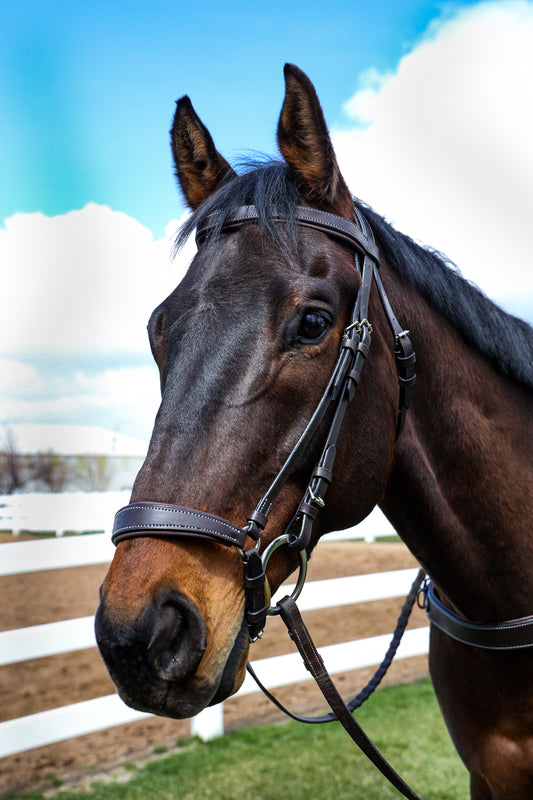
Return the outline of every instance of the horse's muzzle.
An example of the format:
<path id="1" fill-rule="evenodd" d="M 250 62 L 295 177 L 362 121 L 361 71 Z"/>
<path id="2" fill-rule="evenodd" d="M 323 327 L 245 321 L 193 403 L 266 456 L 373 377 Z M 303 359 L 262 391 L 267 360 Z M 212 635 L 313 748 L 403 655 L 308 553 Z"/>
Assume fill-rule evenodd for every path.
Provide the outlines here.
<path id="1" fill-rule="evenodd" d="M 99 649 L 121 697 L 129 705 L 140 710 L 167 716 L 182 718 L 190 716 L 209 702 L 210 696 L 203 697 L 203 691 L 191 690 L 191 685 L 206 647 L 207 631 L 203 617 L 193 602 L 176 590 L 167 588 L 155 595 L 152 603 L 141 612 L 133 622 L 116 621 L 112 609 L 107 608 L 104 597 L 99 607 L 95 619 L 95 632 Z"/>

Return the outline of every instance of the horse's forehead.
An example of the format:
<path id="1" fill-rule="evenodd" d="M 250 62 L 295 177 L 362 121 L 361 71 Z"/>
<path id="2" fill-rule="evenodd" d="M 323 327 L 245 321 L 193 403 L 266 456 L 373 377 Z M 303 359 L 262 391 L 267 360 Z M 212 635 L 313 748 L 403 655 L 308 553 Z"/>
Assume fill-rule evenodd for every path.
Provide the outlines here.
<path id="1" fill-rule="evenodd" d="M 198 252 L 190 267 L 190 276 L 202 292 L 219 291 L 229 288 L 236 300 L 239 295 L 252 293 L 257 296 L 258 292 L 276 299 L 283 293 L 288 293 L 296 286 L 302 286 L 316 278 L 327 278 L 333 284 L 344 285 L 346 281 L 345 266 L 353 272 L 353 257 L 328 236 L 316 231 L 301 228 L 296 242 L 275 241 L 257 225 L 246 224 L 237 230 L 227 233 Z"/>
<path id="2" fill-rule="evenodd" d="M 334 310 L 342 305 L 343 299 L 351 296 L 357 276 L 352 255 L 327 236 L 314 231 L 301 231 L 296 248 L 288 243 L 287 248 L 274 241 L 256 225 L 248 224 L 201 246 L 182 281 L 172 294 L 154 311 L 163 313 L 164 327 L 171 337 L 169 341 L 187 343 L 197 352 L 199 335 L 202 341 L 238 341 L 245 328 L 248 335 L 260 330 L 265 331 L 265 325 L 283 325 L 283 317 L 290 309 L 319 297 L 330 299 Z"/>

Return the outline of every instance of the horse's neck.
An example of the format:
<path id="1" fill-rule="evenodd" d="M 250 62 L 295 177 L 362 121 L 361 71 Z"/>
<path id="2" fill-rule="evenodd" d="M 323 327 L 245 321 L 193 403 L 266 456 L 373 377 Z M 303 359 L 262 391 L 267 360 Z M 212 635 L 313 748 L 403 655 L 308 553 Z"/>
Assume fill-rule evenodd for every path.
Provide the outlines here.
<path id="1" fill-rule="evenodd" d="M 458 335 L 448 322 L 419 300 L 412 305 L 405 321 L 412 333 L 417 355 L 417 386 L 406 426 L 396 445 L 395 465 L 383 505 L 383 509 L 413 552 L 460 612 L 481 621 L 522 616 L 533 612 L 533 576 L 530 566 L 533 562 L 533 442 L 530 434 L 533 397 L 527 390 L 504 378 Z"/>

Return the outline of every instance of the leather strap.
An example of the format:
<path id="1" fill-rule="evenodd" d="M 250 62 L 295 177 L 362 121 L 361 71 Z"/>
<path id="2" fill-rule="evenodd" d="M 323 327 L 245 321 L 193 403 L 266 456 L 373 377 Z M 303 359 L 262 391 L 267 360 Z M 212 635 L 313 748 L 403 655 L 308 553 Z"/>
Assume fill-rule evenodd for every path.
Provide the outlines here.
<path id="1" fill-rule="evenodd" d="M 295 214 L 296 221 L 300 225 L 320 230 L 348 242 L 376 260 L 380 259 L 377 245 L 352 221 L 332 213 L 304 206 L 297 206 Z M 246 222 L 253 222 L 259 220 L 259 213 L 255 205 L 247 205 L 239 208 L 227 218 L 222 211 L 210 213 L 198 226 L 196 233 L 196 242 L 198 246 L 211 232 L 239 226 Z M 272 214 L 273 219 L 283 223 L 285 218 L 274 210 Z"/>
<path id="2" fill-rule="evenodd" d="M 266 594 L 266 577 L 262 558 L 256 548 L 250 548 L 242 554 L 243 561 L 245 604 L 245 614 L 250 641 L 254 642 L 261 637 L 267 618 L 269 607 Z"/>
<path id="3" fill-rule="evenodd" d="M 324 663 L 314 644 L 307 628 L 293 599 L 286 596 L 279 604 L 282 618 L 287 626 L 290 635 L 298 649 L 306 667 L 310 672 L 338 720 L 349 734 L 354 742 L 369 759 L 401 794 L 409 800 L 421 800 L 420 796 L 413 791 L 390 765 L 371 741 L 357 722 L 341 697 L 325 667 Z"/>
<path id="4" fill-rule="evenodd" d="M 243 547 L 249 532 L 215 515 L 169 504 L 138 502 L 126 506 L 119 510 L 115 516 L 112 541 L 115 545 L 126 539 L 137 537 L 141 531 L 142 535 L 169 536 L 205 535 L 225 545 Z"/>
<path id="5" fill-rule="evenodd" d="M 414 387 L 416 380 L 416 355 L 409 334 L 409 330 L 404 330 L 396 317 L 384 287 L 379 271 L 375 268 L 374 277 L 379 294 L 389 325 L 394 337 L 394 350 L 399 386 L 399 402 L 396 433 L 396 438 L 401 434 L 405 420 L 406 414 L 411 402 L 414 391 Z"/>
<path id="6" fill-rule="evenodd" d="M 491 624 L 482 624 L 467 621 L 449 610 L 437 596 L 432 582 L 428 582 L 424 589 L 425 597 L 425 609 L 430 622 L 451 637 L 465 644 L 491 650 L 513 650 L 533 647 L 533 616 Z"/>
<path id="7" fill-rule="evenodd" d="M 330 482 L 336 450 L 336 444 L 346 410 L 358 384 L 362 368 L 368 354 L 372 327 L 368 322 L 367 318 L 373 275 L 377 270 L 376 261 L 369 253 L 375 246 L 370 232 L 368 236 L 352 222 L 341 217 L 312 209 L 298 207 L 298 212 L 311 212 L 322 221 L 323 229 L 330 228 L 332 220 L 338 220 L 339 226 L 347 224 L 347 230 L 357 232 L 359 238 L 363 236 L 365 245 L 361 275 L 361 286 L 352 312 L 351 323 L 346 330 L 340 347 L 338 359 L 327 387 L 310 421 L 268 490 L 256 506 L 256 511 L 266 520 L 273 503 L 293 470 L 294 465 L 313 438 L 326 413 L 333 407 L 333 414 L 321 457 L 296 513 L 285 532 L 291 535 L 290 549 L 303 550 L 309 544 L 314 520 L 318 512 Z M 355 267 L 360 268 L 358 253 L 355 254 Z M 299 526 L 300 531 L 297 535 L 293 531 Z"/>

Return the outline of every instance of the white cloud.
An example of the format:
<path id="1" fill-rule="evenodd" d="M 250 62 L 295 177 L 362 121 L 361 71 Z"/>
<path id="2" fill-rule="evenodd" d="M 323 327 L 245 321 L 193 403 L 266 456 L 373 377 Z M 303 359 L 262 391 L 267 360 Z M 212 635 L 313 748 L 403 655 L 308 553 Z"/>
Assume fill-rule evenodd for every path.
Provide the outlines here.
<path id="1" fill-rule="evenodd" d="M 0 359 L 0 370 L 2 394 L 0 397 L 0 409 L 2 400 L 8 395 L 14 398 L 28 395 L 35 391 L 39 384 L 39 378 L 37 370 L 30 364 L 15 360 L 5 359 Z M 2 414 L 0 410 L 0 421 L 2 418 Z"/>
<path id="2" fill-rule="evenodd" d="M 128 433 L 135 431 L 136 435 L 148 440 L 160 401 L 160 386 L 158 372 L 155 365 L 115 368 L 109 368 L 94 375 L 78 372 L 75 377 L 76 383 L 83 391 L 87 399 L 85 408 L 90 407 L 94 410 L 95 419 L 100 419 L 100 424 L 106 422 L 107 426 Z"/>
<path id="3" fill-rule="evenodd" d="M 0 422 L 56 422 L 97 425 L 148 438 L 159 401 L 159 382 L 156 367 L 152 364 L 145 328 L 150 312 L 176 287 L 193 255 L 194 243 L 190 241 L 174 262 L 170 260 L 171 243 L 179 222 L 171 221 L 165 230 L 166 238 L 154 241 L 151 232 L 131 217 L 91 203 L 83 209 L 50 219 L 42 214 L 15 214 L 0 231 L 0 262 L 2 273 L 0 320 Z"/>
<path id="4" fill-rule="evenodd" d="M 14 215 L 6 220 L 4 229 L 0 229 L 0 261 L 2 273 L 2 292 L 0 322 L 0 349 L 3 353 L 68 352 L 76 353 L 143 352 L 147 350 L 146 325 L 150 312 L 177 284 L 191 255 L 187 248 L 173 265 L 170 261 L 170 241 L 166 238 L 154 241 L 151 232 L 130 216 L 90 203 L 84 209 L 49 218 L 40 213 Z M 167 225 L 167 234 L 173 233 L 178 222 Z"/>
<path id="5" fill-rule="evenodd" d="M 2 359 L 0 363 L 1 386 L 0 399 L 0 423 L 8 424 L 14 422 L 50 422 L 54 423 L 96 425 L 148 439 L 160 400 L 158 372 L 155 365 L 103 368 L 78 368 L 73 364 L 71 369 L 65 369 L 65 364 L 51 364 L 44 363 L 40 366 Z"/>
<path id="6" fill-rule="evenodd" d="M 353 125 L 347 130 L 334 130 L 333 137 L 340 164 L 353 192 L 411 236 L 446 253 L 464 273 L 501 304 L 533 321 L 533 276 L 530 235 L 533 210 L 533 107 L 530 101 L 533 78 L 533 3 L 521 1 L 484 3 L 463 10 L 451 18 L 433 24 L 424 40 L 401 60 L 394 74 L 382 75 L 371 69 L 361 77 L 359 90 L 343 106 Z"/>
<path id="7" fill-rule="evenodd" d="M 393 77 L 391 73 L 382 74 L 374 68 L 369 68 L 360 75 L 358 82 L 360 87 L 354 95 L 343 104 L 343 109 L 348 117 L 357 121 L 358 125 L 362 128 L 374 121 L 378 112 L 378 106 L 382 90 L 390 79 Z"/>

